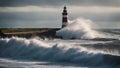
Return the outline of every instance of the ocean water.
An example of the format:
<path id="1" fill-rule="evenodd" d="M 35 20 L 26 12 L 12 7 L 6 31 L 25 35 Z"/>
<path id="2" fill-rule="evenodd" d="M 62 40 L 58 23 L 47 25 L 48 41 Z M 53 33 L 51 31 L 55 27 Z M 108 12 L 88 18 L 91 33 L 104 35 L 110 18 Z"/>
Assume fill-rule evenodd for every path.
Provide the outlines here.
<path id="1" fill-rule="evenodd" d="M 101 29 L 97 30 L 90 28 L 92 27 L 91 24 L 92 23 L 90 20 L 82 19 L 77 19 L 73 21 L 71 21 L 71 22 L 68 26 L 60 30 L 56 31 L 56 35 L 61 37 L 64 39 L 52 39 L 52 40 L 47 38 L 43 40 L 43 39 L 37 37 L 29 39 L 17 37 L 7 38 L 0 38 L 0 67 L 11 68 L 120 68 L 120 29 Z"/>
<path id="2" fill-rule="evenodd" d="M 120 66 L 120 29 L 108 29 L 104 30 L 100 30 L 101 32 L 106 33 L 112 36 L 112 38 L 107 38 L 83 39 L 78 39 L 70 40 L 59 39 L 55 39 L 51 40 L 47 39 L 43 40 L 39 38 L 33 38 L 29 39 L 23 38 L 14 37 L 10 38 L 1 38 L 0 41 L 0 65 L 1 67 L 14 68 L 12 67 L 21 68 L 81 68 L 79 67 L 94 68 L 98 67 L 101 68 L 119 68 Z"/>
<path id="3" fill-rule="evenodd" d="M 91 68 L 97 67 L 104 68 L 119 68 L 120 66 L 120 41 L 119 39 L 120 37 L 114 39 L 108 38 L 107 40 L 103 38 L 99 40 L 100 39 L 95 40 L 97 39 L 82 40 L 80 39 L 68 40 L 58 39 L 48 40 L 50 39 L 43 40 L 39 38 L 26 39 L 24 38 L 13 37 L 11 38 L 1 38 L 0 41 L 0 66 L 3 67 L 14 68 L 12 67 L 21 68 L 78 68 L 82 67 Z M 118 36 L 118 32 L 120 35 L 120 30 L 108 30 L 109 34 L 113 34 L 114 32 L 114 36 Z"/>

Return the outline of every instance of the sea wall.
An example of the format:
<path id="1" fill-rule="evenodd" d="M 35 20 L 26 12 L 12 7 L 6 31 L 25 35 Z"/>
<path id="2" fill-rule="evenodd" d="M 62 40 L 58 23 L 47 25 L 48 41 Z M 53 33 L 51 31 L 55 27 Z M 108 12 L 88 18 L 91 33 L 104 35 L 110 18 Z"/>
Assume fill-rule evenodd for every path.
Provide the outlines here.
<path id="1" fill-rule="evenodd" d="M 48 38 L 57 38 L 55 35 L 56 31 L 60 29 L 61 28 L 13 28 L 9 29 L 7 28 L 3 28 L 1 29 L 0 30 L 1 32 L 0 37 L 11 37 L 13 36 L 18 37 L 31 38 L 37 36 L 43 38 L 43 39 L 47 37 Z M 4 36 L 3 35 L 4 33 Z"/>

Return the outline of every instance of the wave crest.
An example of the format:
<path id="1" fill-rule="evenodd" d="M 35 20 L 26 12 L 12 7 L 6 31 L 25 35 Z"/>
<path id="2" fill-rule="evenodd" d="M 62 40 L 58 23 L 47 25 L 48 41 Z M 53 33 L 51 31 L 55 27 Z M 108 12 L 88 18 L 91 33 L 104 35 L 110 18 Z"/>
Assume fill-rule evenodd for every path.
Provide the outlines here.
<path id="1" fill-rule="evenodd" d="M 110 59 L 111 59 L 115 61 L 118 61 L 120 59 L 119 57 L 120 55 L 118 54 L 114 54 L 114 52 L 111 52 L 111 50 L 107 48 L 102 48 L 102 46 L 103 45 L 105 45 L 105 44 L 103 44 L 102 43 L 100 48 L 96 48 L 100 46 L 97 44 L 92 45 L 88 46 L 86 45 L 70 44 L 66 45 L 68 44 L 60 43 L 58 44 L 54 43 L 54 45 L 50 45 L 49 43 L 46 43 L 40 40 L 34 39 L 17 38 L 13 37 L 15 38 L 4 39 L 0 39 L 0 57 L 6 57 L 16 59 L 24 59 L 28 60 L 45 61 L 50 61 L 65 62 L 69 62 L 73 63 L 71 62 L 77 63 L 88 65 L 97 65 L 103 63 L 105 60 L 106 62 Z M 110 43 L 106 43 L 106 45 L 108 45 L 111 44 L 111 46 L 114 42 Z M 115 56 L 116 57 L 118 58 L 116 59 L 114 60 Z M 104 59 L 107 57 L 108 57 L 108 59 Z M 104 47 L 106 46 L 103 46 Z M 111 62 L 112 64 L 112 61 Z"/>

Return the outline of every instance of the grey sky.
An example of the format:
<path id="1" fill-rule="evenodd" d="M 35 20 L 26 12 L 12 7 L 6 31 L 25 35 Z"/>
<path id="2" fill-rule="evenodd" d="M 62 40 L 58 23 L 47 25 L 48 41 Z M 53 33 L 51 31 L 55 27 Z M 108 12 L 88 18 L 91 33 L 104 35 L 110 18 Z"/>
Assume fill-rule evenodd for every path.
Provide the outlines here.
<path id="1" fill-rule="evenodd" d="M 120 0 L 0 0 L 0 6 L 6 6 L 4 7 L 10 6 L 14 6 L 12 7 L 17 6 L 25 6 L 29 5 L 42 6 L 60 6 L 64 4 L 66 3 L 64 2 L 68 2 L 68 4 L 78 6 L 120 6 Z"/>
<path id="2" fill-rule="evenodd" d="M 111 28 L 120 28 L 120 0 L 0 0 L 0 27 L 30 27 L 28 28 L 33 27 L 31 28 L 36 27 L 45 28 L 54 27 L 52 28 L 60 27 L 61 25 L 61 14 L 63 7 L 66 3 L 67 1 L 69 15 L 69 19 L 71 20 L 75 19 L 79 17 L 86 18 L 91 20 L 95 23 L 99 25 L 101 27 L 106 28 L 104 27 Z"/>

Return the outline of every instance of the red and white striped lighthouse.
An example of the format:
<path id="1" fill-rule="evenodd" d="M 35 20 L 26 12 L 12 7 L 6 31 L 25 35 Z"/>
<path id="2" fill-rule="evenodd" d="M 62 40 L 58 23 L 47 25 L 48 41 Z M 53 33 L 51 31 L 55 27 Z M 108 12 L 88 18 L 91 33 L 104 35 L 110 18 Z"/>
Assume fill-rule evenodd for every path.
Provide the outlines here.
<path id="1" fill-rule="evenodd" d="M 66 26 L 67 26 L 68 22 L 68 18 L 67 7 L 65 5 L 63 10 L 62 17 L 62 28 Z"/>

